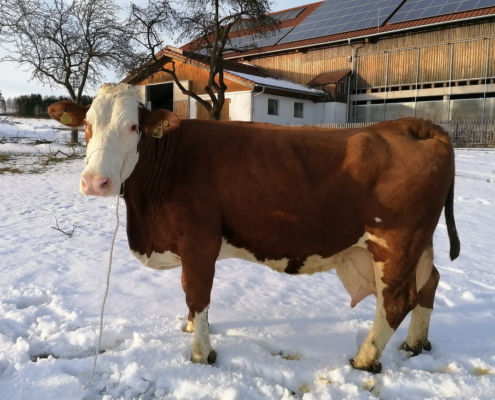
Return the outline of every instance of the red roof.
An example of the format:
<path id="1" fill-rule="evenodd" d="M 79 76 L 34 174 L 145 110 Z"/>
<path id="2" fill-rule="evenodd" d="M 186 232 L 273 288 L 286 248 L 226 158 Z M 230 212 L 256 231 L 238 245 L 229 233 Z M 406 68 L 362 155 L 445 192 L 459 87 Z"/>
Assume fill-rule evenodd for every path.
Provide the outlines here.
<path id="1" fill-rule="evenodd" d="M 350 74 L 350 70 L 343 70 L 339 71 L 325 72 L 319 74 L 308 83 L 307 86 L 311 86 L 331 84 L 336 84 Z"/>

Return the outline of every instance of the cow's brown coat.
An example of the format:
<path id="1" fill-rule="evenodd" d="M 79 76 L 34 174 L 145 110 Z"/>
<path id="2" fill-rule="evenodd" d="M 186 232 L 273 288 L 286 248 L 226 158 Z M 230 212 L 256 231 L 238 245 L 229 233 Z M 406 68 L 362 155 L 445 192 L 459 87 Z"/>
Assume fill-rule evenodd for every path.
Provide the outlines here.
<path id="1" fill-rule="evenodd" d="M 395 330 L 410 310 L 419 305 L 431 310 L 439 275 L 435 267 L 431 265 L 431 275 L 419 293 L 416 287 L 416 267 L 421 256 L 431 245 L 432 237 L 444 205 L 451 244 L 451 257 L 455 259 L 460 249 L 453 219 L 454 154 L 450 140 L 441 128 L 426 121 L 411 118 L 381 123 L 364 128 L 331 131 L 313 128 L 290 128 L 264 124 L 199 120 L 183 120 L 160 140 L 150 136 L 161 119 L 141 107 L 140 120 L 144 132 L 138 145 L 139 161 L 125 184 L 124 198 L 127 206 L 127 231 L 130 249 L 149 258 L 154 253 L 171 252 L 180 256 L 183 268 L 182 283 L 190 312 L 189 321 L 209 306 L 215 264 L 224 238 L 232 246 L 248 250 L 258 261 L 287 259 L 286 273 L 297 274 L 308 258 L 315 255 L 328 258 L 352 247 L 366 233 L 380 239 L 365 241 L 374 263 L 382 263 L 383 305 L 388 325 Z M 381 348 L 373 361 L 355 367 L 378 371 Z M 411 350 L 418 352 L 427 345 L 425 336 Z M 57 117 L 63 107 L 54 105 L 50 115 Z M 92 133 L 89 126 L 85 137 L 90 141 Z"/>

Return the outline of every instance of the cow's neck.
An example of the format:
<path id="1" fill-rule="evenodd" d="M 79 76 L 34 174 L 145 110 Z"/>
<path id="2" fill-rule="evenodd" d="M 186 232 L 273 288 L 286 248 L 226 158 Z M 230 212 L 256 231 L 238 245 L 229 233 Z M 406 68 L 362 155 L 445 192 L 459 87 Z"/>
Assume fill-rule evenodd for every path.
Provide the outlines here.
<path id="1" fill-rule="evenodd" d="M 139 158 L 135 168 L 131 175 L 125 182 L 124 197 L 128 206 L 132 203 L 141 203 L 144 198 L 147 204 L 151 204 L 163 201 L 173 184 L 174 170 L 180 145 L 180 141 L 182 134 L 180 128 L 160 139 L 154 138 L 143 134 L 138 146 Z"/>

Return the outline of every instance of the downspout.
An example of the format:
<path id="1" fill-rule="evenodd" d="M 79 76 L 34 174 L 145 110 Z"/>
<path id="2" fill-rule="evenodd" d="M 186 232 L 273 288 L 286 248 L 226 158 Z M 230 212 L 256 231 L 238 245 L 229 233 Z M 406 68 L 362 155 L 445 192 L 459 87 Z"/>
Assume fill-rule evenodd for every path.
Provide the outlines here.
<path id="1" fill-rule="evenodd" d="M 347 91 L 348 89 L 347 104 L 347 109 L 346 122 L 349 123 L 350 121 L 350 112 L 351 114 L 350 102 L 351 84 L 354 73 L 355 52 L 355 48 L 353 47 L 351 43 L 351 39 L 349 37 L 348 42 L 349 46 L 352 48 L 351 61 L 351 70 L 350 74 L 348 78 L 348 86 Z"/>
<path id="2" fill-rule="evenodd" d="M 349 45 L 352 49 L 352 56 L 351 73 L 349 77 L 348 86 L 348 105 L 347 122 L 351 124 L 351 103 L 350 98 L 352 82 L 352 77 L 354 76 L 356 95 L 357 98 L 358 75 L 357 67 L 355 65 L 356 60 L 357 56 L 357 50 L 364 47 L 365 45 L 363 42 L 361 46 L 356 48 L 351 44 L 351 40 L 349 37 L 348 42 Z M 355 106 L 354 121 L 355 123 L 357 108 L 357 106 Z"/>
<path id="3" fill-rule="evenodd" d="M 259 95 L 264 93 L 266 86 L 261 85 L 257 85 L 258 87 L 262 87 L 262 91 L 254 94 L 252 96 L 251 116 L 251 121 L 254 122 L 255 112 L 255 100 L 254 98 Z M 253 93 L 252 91 L 251 93 Z"/>

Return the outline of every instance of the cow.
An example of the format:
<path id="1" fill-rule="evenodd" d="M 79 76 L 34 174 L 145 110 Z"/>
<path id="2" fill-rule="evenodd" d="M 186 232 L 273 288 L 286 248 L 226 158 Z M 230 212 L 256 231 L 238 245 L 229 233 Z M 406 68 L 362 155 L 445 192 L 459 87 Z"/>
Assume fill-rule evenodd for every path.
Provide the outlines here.
<path id="1" fill-rule="evenodd" d="M 51 117 L 70 127 L 86 126 L 86 165 L 80 177 L 80 190 L 84 195 L 123 196 L 127 210 L 127 234 L 130 251 L 145 266 L 161 270 L 182 266 L 182 284 L 189 312 L 186 332 L 194 332 L 191 361 L 210 365 L 217 359 L 209 338 L 208 313 L 216 260 L 238 258 L 266 265 L 281 273 L 310 274 L 334 269 L 350 296 L 352 308 L 369 295 L 376 295 L 376 312 L 372 327 L 351 363 L 354 368 L 376 373 L 381 371 L 380 357 L 386 344 L 407 314 L 411 312 L 410 326 L 402 348 L 415 354 L 431 349 L 428 332 L 439 275 L 433 263 L 432 236 L 444 208 L 452 261 L 459 255 L 460 245 L 453 214 L 454 180 L 454 150 L 448 135 L 438 126 L 421 119 L 409 118 L 379 123 L 362 128 L 336 130 L 308 127 L 290 127 L 247 122 L 180 119 L 170 111 L 159 109 L 152 112 L 141 105 L 138 87 L 122 84 L 103 84 L 91 105 L 85 107 L 66 101 L 51 104 L 48 111 Z"/>

